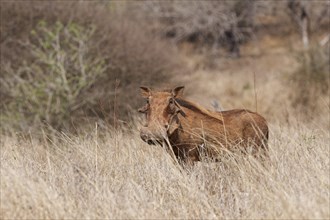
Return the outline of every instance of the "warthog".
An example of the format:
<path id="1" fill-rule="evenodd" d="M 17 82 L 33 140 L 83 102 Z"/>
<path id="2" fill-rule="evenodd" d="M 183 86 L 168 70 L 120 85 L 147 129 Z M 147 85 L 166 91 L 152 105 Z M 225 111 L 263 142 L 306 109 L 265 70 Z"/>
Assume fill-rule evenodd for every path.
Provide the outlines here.
<path id="1" fill-rule="evenodd" d="M 188 162 L 199 161 L 203 152 L 210 156 L 219 155 L 222 149 L 231 149 L 236 148 L 244 150 L 252 149 L 254 153 L 267 150 L 268 132 L 268 127 L 265 119 L 260 114 L 243 109 L 238 109 L 216 112 L 208 110 L 201 106 L 192 102 L 185 100 L 182 96 L 184 87 L 180 86 L 168 91 L 153 91 L 146 87 L 140 87 L 142 96 L 147 100 L 147 104 L 138 110 L 146 115 L 146 124 L 140 128 L 140 135 L 143 141 L 149 144 L 168 143 L 179 161 Z"/>

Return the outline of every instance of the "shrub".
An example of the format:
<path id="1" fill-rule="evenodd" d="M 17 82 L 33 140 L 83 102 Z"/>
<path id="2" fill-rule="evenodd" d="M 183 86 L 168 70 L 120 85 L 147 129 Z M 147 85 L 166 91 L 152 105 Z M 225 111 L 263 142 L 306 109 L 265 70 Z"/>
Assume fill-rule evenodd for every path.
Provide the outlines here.
<path id="1" fill-rule="evenodd" d="M 254 26 L 254 20 L 256 5 L 253 1 L 225 1 L 221 2 L 211 1 L 169 1 L 146 1 L 143 5 L 149 15 L 154 18 L 159 24 L 156 25 L 158 31 L 163 32 L 164 35 L 171 38 L 176 42 L 188 41 L 206 45 L 210 45 L 215 48 L 219 46 L 229 46 L 229 51 L 235 55 L 239 55 L 239 44 L 251 37 Z"/>
<path id="2" fill-rule="evenodd" d="M 106 69 L 104 59 L 96 57 L 88 56 L 90 40 L 94 32 L 94 27 L 85 28 L 74 23 L 71 23 L 66 26 L 59 22 L 54 25 L 50 25 L 42 21 L 37 25 L 36 29 L 31 31 L 33 38 L 32 42 L 27 42 L 24 46 L 29 50 L 33 60 L 33 63 L 24 62 L 22 66 L 15 67 L 7 66 L 3 69 L 5 77 L 1 80 L 1 85 L 4 89 L 9 97 L 15 97 L 6 103 L 6 110 L 1 117 L 3 121 L 7 124 L 13 121 L 16 126 L 24 126 L 24 128 L 36 122 L 39 124 L 44 121 L 50 124 L 55 128 L 62 126 L 64 122 L 68 120 L 72 112 L 84 106 L 87 102 L 77 99 L 81 94 L 93 85 L 97 78 L 104 74 Z"/>
<path id="3" fill-rule="evenodd" d="M 82 118 L 100 117 L 112 122 L 114 118 L 125 120 L 129 120 L 132 110 L 136 108 L 139 102 L 136 92 L 141 84 L 155 86 L 169 82 L 172 74 L 178 74 L 185 71 L 185 66 L 181 61 L 174 47 L 154 36 L 147 24 L 132 12 L 128 8 L 123 2 L 104 2 L 100 1 L 90 2 L 45 2 L 1 2 L 1 62 L 1 73 L 0 77 L 2 84 L 0 90 L 1 99 L 0 104 L 2 127 L 18 127 L 24 130 L 30 128 L 34 125 L 39 126 L 42 121 L 57 129 L 67 127 L 71 122 L 80 123 Z"/>

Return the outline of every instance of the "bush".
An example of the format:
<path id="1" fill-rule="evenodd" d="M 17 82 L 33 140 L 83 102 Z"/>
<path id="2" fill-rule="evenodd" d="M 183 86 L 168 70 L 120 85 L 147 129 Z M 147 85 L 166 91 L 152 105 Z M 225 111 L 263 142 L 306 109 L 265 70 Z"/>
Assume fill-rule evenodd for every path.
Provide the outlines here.
<path id="1" fill-rule="evenodd" d="M 185 70 L 185 66 L 181 62 L 174 47 L 154 36 L 149 27 L 132 12 L 121 2 L 44 2 L 1 2 L 1 64 L 2 68 L 0 77 L 2 84 L 0 89 L 1 101 L 1 121 L 2 127 L 18 127 L 24 130 L 39 125 L 43 122 L 57 129 L 68 127 L 71 122 L 80 123 L 82 118 L 100 117 L 112 122 L 114 118 L 128 121 L 131 117 L 132 109 L 136 108 L 140 100 L 137 97 L 138 86 L 151 84 L 155 86 L 169 82 L 172 74 L 178 74 Z"/>
<path id="2" fill-rule="evenodd" d="M 227 1 L 223 2 L 209 1 L 170 1 L 146 1 L 143 6 L 146 10 L 146 13 L 160 23 L 155 26 L 158 27 L 158 31 L 163 32 L 163 35 L 172 38 L 176 42 L 188 41 L 213 46 L 211 47 L 225 46 L 229 46 L 230 52 L 239 54 L 239 44 L 248 39 L 252 34 L 254 26 L 254 20 L 256 5 L 253 1 Z"/>
<path id="3" fill-rule="evenodd" d="M 4 76 L 1 82 L 1 86 L 9 97 L 15 97 L 15 99 L 9 99 L 6 105 L 6 110 L 1 117 L 3 124 L 10 124 L 11 120 L 17 128 L 19 126 L 24 129 L 34 123 L 40 124 L 43 120 L 57 129 L 69 120 L 71 113 L 80 108 L 84 107 L 89 99 L 82 101 L 77 98 L 94 84 L 98 77 L 102 76 L 106 69 L 104 59 L 96 57 L 89 56 L 90 39 L 94 32 L 94 28 L 85 28 L 74 23 L 71 23 L 66 26 L 59 22 L 54 25 L 49 25 L 45 22 L 40 22 L 35 29 L 30 32 L 34 40 L 23 45 L 29 50 L 34 63 L 29 63 L 25 62 L 22 66 L 12 67 L 8 64 L 4 69 Z"/>

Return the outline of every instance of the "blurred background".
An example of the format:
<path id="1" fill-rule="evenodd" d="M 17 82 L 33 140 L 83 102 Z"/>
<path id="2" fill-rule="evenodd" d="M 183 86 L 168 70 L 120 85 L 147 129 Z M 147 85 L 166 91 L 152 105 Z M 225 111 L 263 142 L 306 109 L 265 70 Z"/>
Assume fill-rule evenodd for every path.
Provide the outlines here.
<path id="1" fill-rule="evenodd" d="M 225 1 L 96 1 L 1 1 L 1 37 L 0 42 L 1 54 L 0 89 L 1 131 L 11 130 L 40 132 L 40 128 L 52 130 L 73 130 L 93 122 L 108 126 L 130 125 L 135 120 L 137 113 L 136 109 L 142 105 L 144 101 L 139 95 L 139 85 L 160 88 L 185 85 L 185 94 L 187 98 L 215 110 L 224 110 L 234 108 L 247 108 L 258 112 L 266 117 L 270 123 L 290 123 L 293 119 L 306 123 L 313 123 L 329 128 L 329 71 L 330 1 L 302 1 L 298 0 L 268 1 L 251 1 L 247 0 Z"/>

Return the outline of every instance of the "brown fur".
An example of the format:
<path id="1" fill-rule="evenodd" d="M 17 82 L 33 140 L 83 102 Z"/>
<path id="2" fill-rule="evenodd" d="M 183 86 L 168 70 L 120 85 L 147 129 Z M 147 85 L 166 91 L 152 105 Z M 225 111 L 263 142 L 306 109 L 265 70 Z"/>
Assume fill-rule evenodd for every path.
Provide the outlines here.
<path id="1" fill-rule="evenodd" d="M 206 153 L 208 156 L 217 157 L 222 149 L 231 149 L 238 147 L 245 150 L 250 146 L 254 153 L 260 150 L 266 150 L 268 138 L 268 127 L 265 119 L 257 113 L 244 109 L 240 109 L 218 112 L 210 111 L 199 105 L 182 98 L 178 91 L 183 90 L 183 86 L 175 92 L 150 92 L 144 95 L 149 99 L 149 103 L 144 109 L 147 116 L 147 126 L 141 129 L 141 138 L 148 142 L 152 136 L 154 140 L 161 141 L 162 137 L 167 135 L 177 158 L 186 162 L 198 161 L 202 152 Z M 174 104 L 168 102 L 172 97 Z M 166 132 L 165 128 L 168 128 Z"/>

